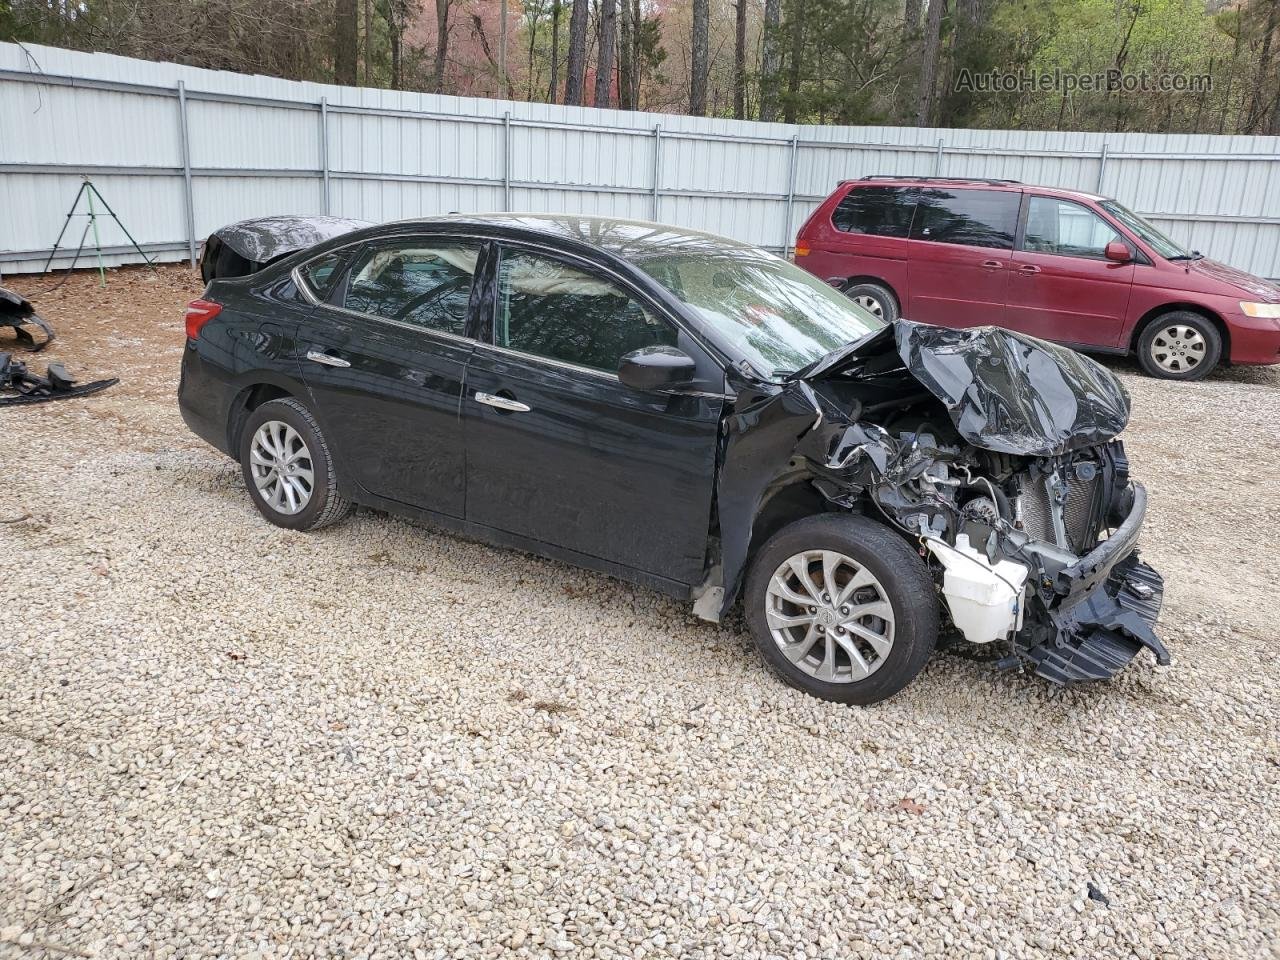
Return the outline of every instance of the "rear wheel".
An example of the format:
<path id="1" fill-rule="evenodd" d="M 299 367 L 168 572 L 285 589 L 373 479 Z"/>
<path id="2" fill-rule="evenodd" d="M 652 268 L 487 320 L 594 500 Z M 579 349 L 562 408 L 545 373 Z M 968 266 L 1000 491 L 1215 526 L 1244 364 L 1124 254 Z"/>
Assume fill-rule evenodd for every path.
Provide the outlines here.
<path id="1" fill-rule="evenodd" d="M 865 518 L 839 514 L 821 514 L 791 524 L 768 541 L 755 557 L 745 590 L 746 617 L 758 649 L 767 666 L 785 682 L 821 699 L 857 705 L 874 704 L 899 692 L 920 672 L 936 644 L 939 617 L 936 590 L 925 564 L 900 537 L 886 527 Z"/>
<path id="2" fill-rule="evenodd" d="M 864 308 L 874 316 L 888 323 L 897 319 L 899 315 L 897 300 L 889 289 L 880 284 L 871 282 L 859 282 L 846 285 L 842 291 L 856 304 Z"/>
<path id="3" fill-rule="evenodd" d="M 240 461 L 246 486 L 255 505 L 265 518 L 278 526 L 298 530 L 316 529 L 336 522 L 351 512 L 352 504 L 338 494 L 333 463 L 320 427 L 308 409 L 296 399 L 284 398 L 263 403 L 250 414 L 241 432 Z"/>
<path id="4" fill-rule="evenodd" d="M 1137 347 L 1138 362 L 1146 374 L 1159 378 L 1188 381 L 1201 379 L 1209 374 L 1219 361 L 1222 348 L 1221 336 L 1213 323 L 1201 315 L 1188 311 L 1172 311 L 1156 318 L 1142 332 Z"/>

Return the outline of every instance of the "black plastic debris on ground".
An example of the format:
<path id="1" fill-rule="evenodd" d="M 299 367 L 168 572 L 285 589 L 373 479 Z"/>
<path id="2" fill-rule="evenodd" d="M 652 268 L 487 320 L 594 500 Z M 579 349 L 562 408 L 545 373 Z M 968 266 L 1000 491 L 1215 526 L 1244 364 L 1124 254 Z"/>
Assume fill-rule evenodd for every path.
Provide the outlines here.
<path id="1" fill-rule="evenodd" d="M 55 339 L 52 327 L 38 315 L 30 302 L 15 292 L 0 286 L 0 327 L 12 327 L 18 343 L 28 349 L 34 351 L 40 351 Z M 39 340 L 30 327 L 40 332 Z"/>
<path id="2" fill-rule="evenodd" d="M 119 383 L 118 377 L 79 385 L 67 372 L 62 363 L 49 363 L 43 376 L 31 372 L 25 363 L 14 360 L 10 353 L 0 353 L 0 406 L 36 403 L 91 395 Z"/>

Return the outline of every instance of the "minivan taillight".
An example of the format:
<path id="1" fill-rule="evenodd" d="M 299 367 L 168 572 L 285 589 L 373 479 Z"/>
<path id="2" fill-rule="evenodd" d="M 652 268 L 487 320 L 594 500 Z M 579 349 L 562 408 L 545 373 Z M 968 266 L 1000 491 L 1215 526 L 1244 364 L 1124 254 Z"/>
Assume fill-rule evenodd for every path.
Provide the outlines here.
<path id="1" fill-rule="evenodd" d="M 204 325 L 219 314 L 222 309 L 222 304 L 202 299 L 195 299 L 190 302 L 186 309 L 185 322 L 186 334 L 189 339 L 196 339 Z"/>

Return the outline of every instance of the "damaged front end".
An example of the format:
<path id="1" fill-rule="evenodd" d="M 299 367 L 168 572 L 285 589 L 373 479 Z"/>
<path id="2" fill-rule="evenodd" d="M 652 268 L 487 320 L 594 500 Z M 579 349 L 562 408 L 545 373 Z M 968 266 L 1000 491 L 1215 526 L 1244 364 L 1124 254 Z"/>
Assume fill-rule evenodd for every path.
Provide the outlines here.
<path id="1" fill-rule="evenodd" d="M 1123 387 L 1105 368 L 1067 349 L 999 328 L 950 329 L 898 321 L 813 363 L 777 389 L 745 389 L 728 423 L 718 495 L 724 586 L 722 613 L 734 602 L 751 543 L 753 519 L 776 491 L 799 480 L 818 490 L 830 508 L 876 515 L 918 543 L 957 631 L 972 643 L 1005 645 L 1001 667 L 1027 666 L 1055 683 L 1109 678 L 1147 647 L 1163 665 L 1170 655 L 1152 629 L 1163 599 L 1161 575 L 1139 559 L 1136 546 L 1146 510 L 1146 490 L 1132 479 L 1119 434 L 1128 422 L 1129 402 Z"/>

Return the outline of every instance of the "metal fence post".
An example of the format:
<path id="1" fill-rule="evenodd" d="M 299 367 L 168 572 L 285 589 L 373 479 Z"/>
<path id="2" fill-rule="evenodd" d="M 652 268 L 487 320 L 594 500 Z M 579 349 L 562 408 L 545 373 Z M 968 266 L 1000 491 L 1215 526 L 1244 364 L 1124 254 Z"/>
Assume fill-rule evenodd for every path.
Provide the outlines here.
<path id="1" fill-rule="evenodd" d="M 179 104 L 180 140 L 184 180 L 184 191 L 187 235 L 190 266 L 195 267 L 197 262 L 196 251 L 196 241 L 190 147 L 187 100 L 184 81 L 178 80 L 177 87 Z"/>
<path id="2" fill-rule="evenodd" d="M 1101 194 L 1103 187 L 1103 181 L 1106 169 L 1108 153 L 1108 146 L 1105 141 L 1101 147 L 1099 157 L 1099 163 L 1096 192 Z"/>
<path id="3" fill-rule="evenodd" d="M 504 211 L 511 212 L 511 115 L 508 110 L 503 116 L 503 152 L 504 156 L 503 169 L 503 181 Z"/>
<path id="4" fill-rule="evenodd" d="M 782 249 L 783 257 L 787 256 L 791 246 L 792 236 L 792 218 L 797 176 L 798 133 L 790 138 L 790 148 L 787 191 L 783 226 Z"/>
<path id="5" fill-rule="evenodd" d="M 938 138 L 937 143 L 933 176 L 937 177 L 941 175 L 943 162 L 944 142 L 944 138 Z"/>
<path id="6" fill-rule="evenodd" d="M 330 171 L 328 151 L 328 106 L 326 97 L 321 97 L 320 102 L 320 156 L 322 176 L 322 205 L 323 213 L 327 215 L 331 213 L 330 182 Z"/>
<path id="7" fill-rule="evenodd" d="M 656 123 L 653 129 L 654 141 L 652 189 L 651 220 L 659 221 L 660 203 L 661 153 L 661 125 Z"/>

